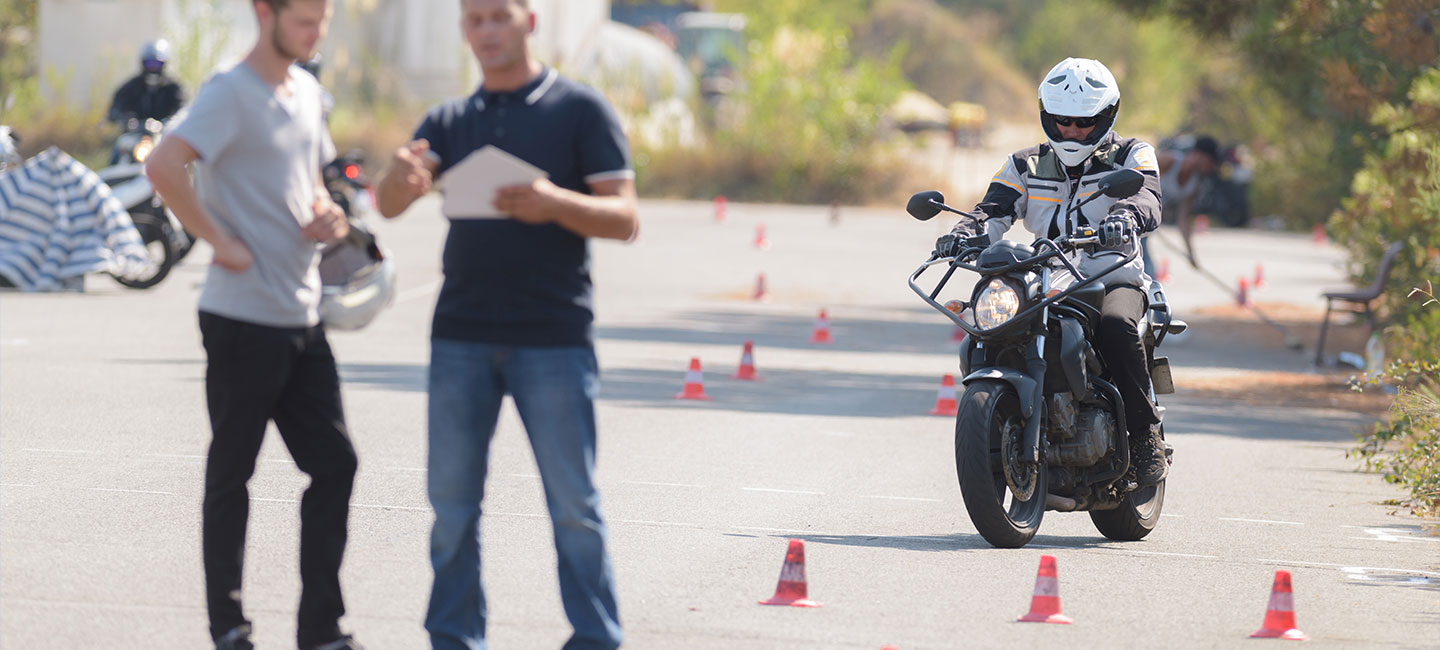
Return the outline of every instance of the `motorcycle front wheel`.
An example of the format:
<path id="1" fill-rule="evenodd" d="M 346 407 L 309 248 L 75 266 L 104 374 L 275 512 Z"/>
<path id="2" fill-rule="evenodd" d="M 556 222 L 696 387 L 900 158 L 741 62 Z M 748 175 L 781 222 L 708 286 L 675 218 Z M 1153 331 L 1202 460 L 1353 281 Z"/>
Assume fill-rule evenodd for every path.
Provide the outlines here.
<path id="1" fill-rule="evenodd" d="M 121 285 L 134 289 L 149 289 L 165 279 L 175 262 L 174 251 L 172 246 L 170 229 L 168 223 L 148 213 L 135 212 L 130 215 L 133 223 L 140 236 L 152 263 L 143 275 L 129 278 L 114 276 Z"/>
<path id="2" fill-rule="evenodd" d="M 957 473 L 964 503 L 972 523 L 987 542 L 999 548 L 1019 548 L 1028 543 L 1035 535 L 1043 517 L 1047 492 L 1047 473 L 1044 463 L 1030 463 L 1021 461 L 1025 420 L 1021 414 L 1019 399 L 1013 387 L 1004 382 L 981 380 L 971 384 L 964 393 L 957 418 L 955 444 Z"/>

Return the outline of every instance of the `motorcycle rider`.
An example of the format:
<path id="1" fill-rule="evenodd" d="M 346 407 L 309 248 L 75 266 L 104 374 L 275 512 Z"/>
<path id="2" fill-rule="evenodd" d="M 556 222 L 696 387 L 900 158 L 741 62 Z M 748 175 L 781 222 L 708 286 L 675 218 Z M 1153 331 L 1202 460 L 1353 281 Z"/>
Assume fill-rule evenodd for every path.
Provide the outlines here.
<path id="1" fill-rule="evenodd" d="M 1127 253 L 1126 235 L 1136 236 L 1157 229 L 1161 214 L 1161 186 L 1154 147 L 1138 139 L 1122 137 L 1112 131 L 1121 98 L 1114 76 L 1100 61 L 1069 57 L 1052 68 L 1039 85 L 1040 119 L 1047 141 L 1016 152 L 1007 159 L 992 180 L 982 201 L 936 242 L 936 253 L 948 257 L 959 253 L 966 237 L 986 232 L 997 241 L 1018 218 L 1033 235 L 1054 239 L 1088 225 L 1099 231 L 1101 248 L 1081 256 L 1077 267 L 1087 275 L 1112 265 Z M 1123 398 L 1133 465 L 1139 485 L 1154 485 L 1168 474 L 1157 410 L 1149 397 L 1150 379 L 1147 359 L 1137 326 L 1147 305 L 1145 289 L 1150 281 L 1139 258 L 1103 277 L 1106 291 L 1094 342 Z M 1121 199 L 1102 197 L 1071 214 L 1069 207 L 1094 193 L 1099 177 L 1121 168 L 1132 168 L 1144 174 L 1144 187 L 1135 195 Z"/>
<path id="2" fill-rule="evenodd" d="M 154 119 L 162 122 L 174 115 L 183 107 L 187 100 L 185 92 L 179 82 L 164 72 L 171 53 L 170 44 L 163 38 L 146 43 L 140 50 L 141 72 L 124 83 L 114 94 L 108 116 L 110 122 L 123 122 L 132 118 L 141 120 Z"/>

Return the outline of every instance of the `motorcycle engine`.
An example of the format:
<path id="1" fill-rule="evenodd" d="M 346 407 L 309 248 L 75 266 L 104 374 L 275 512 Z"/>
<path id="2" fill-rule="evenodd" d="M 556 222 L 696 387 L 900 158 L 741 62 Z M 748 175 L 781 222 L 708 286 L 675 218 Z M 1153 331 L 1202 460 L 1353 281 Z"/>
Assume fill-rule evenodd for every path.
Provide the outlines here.
<path id="1" fill-rule="evenodd" d="M 1105 409 L 1096 407 L 1080 407 L 1075 418 L 1072 436 L 1057 445 L 1051 447 L 1051 463 L 1058 466 L 1086 467 L 1094 465 L 1101 460 L 1110 449 L 1114 437 L 1116 425 L 1113 415 Z"/>

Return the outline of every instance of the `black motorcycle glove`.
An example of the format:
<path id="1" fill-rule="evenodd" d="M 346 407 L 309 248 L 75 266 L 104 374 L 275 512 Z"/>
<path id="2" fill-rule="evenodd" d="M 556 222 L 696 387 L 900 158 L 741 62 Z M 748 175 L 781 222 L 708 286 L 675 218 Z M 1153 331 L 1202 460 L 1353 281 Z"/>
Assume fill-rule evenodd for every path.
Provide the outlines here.
<path id="1" fill-rule="evenodd" d="M 959 253 L 962 249 L 963 234 L 951 232 L 939 237 L 936 241 L 934 254 L 938 258 L 953 257 Z"/>
<path id="2" fill-rule="evenodd" d="M 1129 212 L 1122 211 L 1110 214 L 1102 223 L 1100 230 L 1100 245 L 1106 248 L 1118 248 L 1125 243 L 1126 236 L 1136 231 L 1136 222 L 1134 218 Z"/>

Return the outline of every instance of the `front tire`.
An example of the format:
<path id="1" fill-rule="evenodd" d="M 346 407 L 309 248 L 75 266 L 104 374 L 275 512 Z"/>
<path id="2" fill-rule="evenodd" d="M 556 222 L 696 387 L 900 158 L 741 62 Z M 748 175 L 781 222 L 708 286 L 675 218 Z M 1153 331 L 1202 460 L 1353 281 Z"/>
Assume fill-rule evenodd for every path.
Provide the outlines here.
<path id="1" fill-rule="evenodd" d="M 1001 548 L 1019 548 L 1028 543 L 1035 535 L 1043 517 L 1047 492 L 1047 472 L 1044 464 L 1017 463 L 1014 459 L 1023 443 L 1024 419 L 1021 415 L 1019 399 L 1013 387 L 1004 382 L 981 380 L 971 384 L 964 393 L 957 418 L 955 448 L 958 479 L 969 517 L 982 537 L 992 545 Z M 1027 499 L 1018 498 L 1011 483 L 1020 483 Z M 1012 466 L 1008 482 L 1006 469 L 1007 457 Z"/>
<path id="2" fill-rule="evenodd" d="M 149 256 L 151 263 L 146 273 L 139 277 L 129 278 L 114 276 L 121 285 L 134 289 L 149 289 L 165 279 L 176 261 L 174 255 L 169 224 L 148 213 L 136 212 L 130 214 L 133 223 L 140 236 Z"/>

